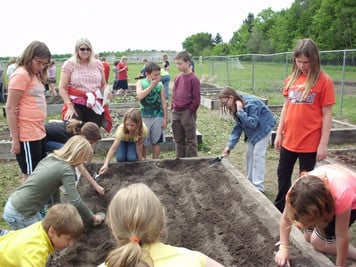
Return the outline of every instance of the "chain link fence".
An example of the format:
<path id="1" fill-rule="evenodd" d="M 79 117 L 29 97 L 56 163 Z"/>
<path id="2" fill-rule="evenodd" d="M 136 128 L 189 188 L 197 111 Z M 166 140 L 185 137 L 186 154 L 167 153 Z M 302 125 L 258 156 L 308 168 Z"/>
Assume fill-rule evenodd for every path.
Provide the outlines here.
<path id="1" fill-rule="evenodd" d="M 246 54 L 234 56 L 220 56 L 194 57 L 196 73 L 203 81 L 214 83 L 223 86 L 231 86 L 245 92 L 250 92 L 256 95 L 272 100 L 273 104 L 280 104 L 284 101 L 281 93 L 284 83 L 285 78 L 289 75 L 292 69 L 292 52 L 268 54 Z M 354 102 L 356 97 L 356 49 L 348 50 L 320 51 L 322 69 L 333 79 L 335 87 L 335 92 L 337 99 L 337 103 L 334 107 L 334 113 L 340 116 L 351 114 L 351 120 L 356 121 L 356 113 L 350 103 Z"/>
<path id="2" fill-rule="evenodd" d="M 194 57 L 195 67 L 195 72 L 202 81 L 216 84 L 220 86 L 231 86 L 239 90 L 257 95 L 264 98 L 268 99 L 268 103 L 277 105 L 283 103 L 283 98 L 281 94 L 285 79 L 291 71 L 292 67 L 292 52 L 284 52 L 286 53 L 266 54 L 247 54 L 232 56 L 218 56 Z M 322 68 L 332 78 L 334 82 L 337 101 L 333 108 L 334 114 L 342 119 L 350 120 L 356 124 L 356 113 L 354 107 L 354 102 L 356 98 L 356 49 L 351 49 L 347 50 L 320 51 Z M 0 61 L 0 68 L 6 73 L 8 63 L 4 61 Z M 171 59 L 173 64 L 174 54 Z M 157 56 L 157 63 L 160 59 Z"/>

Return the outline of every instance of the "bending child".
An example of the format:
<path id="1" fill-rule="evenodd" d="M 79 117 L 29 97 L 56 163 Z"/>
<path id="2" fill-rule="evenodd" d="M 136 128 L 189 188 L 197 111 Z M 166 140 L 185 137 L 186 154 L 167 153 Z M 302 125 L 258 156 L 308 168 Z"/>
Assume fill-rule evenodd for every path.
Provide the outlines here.
<path id="1" fill-rule="evenodd" d="M 228 155 L 238 142 L 243 131 L 247 139 L 246 166 L 247 178 L 259 191 L 264 192 L 265 157 L 266 152 L 271 132 L 276 122 L 273 114 L 270 110 L 267 105 L 262 102 L 259 98 L 252 96 L 239 94 L 232 88 L 226 86 L 219 94 L 219 99 L 224 111 L 228 111 L 233 116 L 235 123 L 227 144 L 223 152 L 223 155 Z"/>
<path id="2" fill-rule="evenodd" d="M 148 187 L 140 182 L 121 189 L 116 193 L 109 204 L 107 216 L 107 224 L 117 242 L 118 247 L 109 253 L 105 261 L 100 267 L 112 267 L 119 266 L 123 267 L 134 266 L 159 266 L 163 267 L 176 266 L 205 267 L 222 267 L 224 266 L 200 252 L 181 247 L 177 247 L 162 243 L 160 238 L 166 226 L 166 218 L 164 208 L 155 193 Z"/>
<path id="3" fill-rule="evenodd" d="M 91 144 L 93 147 L 97 141 L 101 139 L 101 135 L 99 126 L 93 122 L 88 122 L 84 123 L 81 121 L 74 119 L 67 121 L 51 121 L 45 124 L 46 134 L 47 148 L 47 152 L 53 152 L 53 150 L 61 148 L 67 140 L 75 135 L 81 135 L 85 137 Z M 83 177 L 89 182 L 100 195 L 105 195 L 105 189 L 99 185 L 86 169 L 83 163 L 78 165 L 78 169 Z"/>
<path id="4" fill-rule="evenodd" d="M 128 162 L 139 161 L 143 160 L 142 154 L 143 144 L 143 140 L 146 135 L 148 131 L 146 126 L 143 123 L 141 113 L 139 109 L 135 108 L 129 108 L 125 113 L 123 118 L 123 122 L 118 128 L 115 135 L 115 139 L 108 152 L 103 166 L 99 169 L 99 174 L 103 174 L 107 172 L 109 164 L 114 154 L 116 154 L 116 160 L 119 162 Z"/>
<path id="5" fill-rule="evenodd" d="M 11 232 L 1 237 L 0 238 L 0 261 L 2 266 L 12 267 L 23 266 L 46 266 L 49 255 L 55 252 L 55 250 L 62 250 L 72 245 L 75 239 L 79 238 L 83 232 L 84 228 L 83 220 L 75 207 L 70 204 L 56 204 L 50 208 L 44 219 L 40 222 L 35 223 L 23 229 Z"/>
<path id="6" fill-rule="evenodd" d="M 314 249 L 327 254 L 336 255 L 336 266 L 346 266 L 347 258 L 356 261 L 356 248 L 349 241 L 349 227 L 356 221 L 356 173 L 347 168 L 340 165 L 332 164 L 319 166 L 309 173 L 305 173 L 294 182 L 287 194 L 285 208 L 280 221 L 280 246 L 275 258 L 275 262 L 280 266 L 285 266 L 289 257 L 289 238 L 291 230 L 291 226 L 294 222 L 300 227 L 305 229 L 305 237 L 307 241 L 311 243 Z"/>
<path id="7" fill-rule="evenodd" d="M 74 168 L 86 161 L 92 158 L 93 150 L 89 142 L 83 136 L 77 135 L 68 140 L 63 147 L 55 151 L 40 161 L 33 173 L 29 176 L 27 180 L 11 194 L 6 203 L 4 210 L 3 217 L 11 227 L 14 230 L 20 229 L 42 220 L 40 211 L 47 203 L 52 196 L 53 203 L 61 203 L 59 188 L 63 185 L 67 195 L 68 200 L 78 209 L 85 223 L 96 225 L 101 224 L 103 218 L 98 214 L 94 214 L 82 199 L 75 184 L 74 175 Z"/>

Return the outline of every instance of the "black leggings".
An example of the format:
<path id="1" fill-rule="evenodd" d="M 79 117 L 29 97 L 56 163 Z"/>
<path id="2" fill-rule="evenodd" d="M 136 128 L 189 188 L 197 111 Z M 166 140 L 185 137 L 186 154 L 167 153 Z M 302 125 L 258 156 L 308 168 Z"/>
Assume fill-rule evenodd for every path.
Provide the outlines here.
<path id="1" fill-rule="evenodd" d="M 297 159 L 299 159 L 299 174 L 304 171 L 310 171 L 314 169 L 316 162 L 316 152 L 308 153 L 303 153 L 293 152 L 281 147 L 279 162 L 277 171 L 278 179 L 278 192 L 274 203 L 277 208 L 282 212 L 283 212 L 285 204 L 285 198 L 288 191 L 291 186 L 291 181 L 293 169 Z"/>

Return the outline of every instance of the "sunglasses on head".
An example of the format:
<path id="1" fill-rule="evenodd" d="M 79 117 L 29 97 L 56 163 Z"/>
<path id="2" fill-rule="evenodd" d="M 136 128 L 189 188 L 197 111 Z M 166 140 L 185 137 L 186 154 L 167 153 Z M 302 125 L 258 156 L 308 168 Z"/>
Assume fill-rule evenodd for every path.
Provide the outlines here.
<path id="1" fill-rule="evenodd" d="M 89 48 L 79 48 L 80 51 L 91 51 L 91 49 Z"/>

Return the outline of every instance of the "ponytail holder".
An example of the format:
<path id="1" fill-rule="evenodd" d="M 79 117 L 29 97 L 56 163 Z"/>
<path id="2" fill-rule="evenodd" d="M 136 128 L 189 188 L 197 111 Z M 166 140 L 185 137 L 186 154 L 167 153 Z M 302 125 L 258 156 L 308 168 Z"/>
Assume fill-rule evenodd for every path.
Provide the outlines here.
<path id="1" fill-rule="evenodd" d="M 140 239 L 137 237 L 136 236 L 132 236 L 129 240 L 129 241 L 133 241 L 137 243 L 140 243 Z"/>

